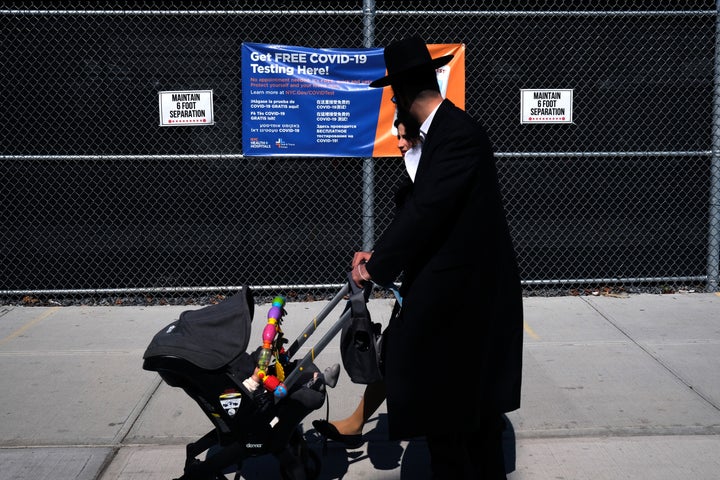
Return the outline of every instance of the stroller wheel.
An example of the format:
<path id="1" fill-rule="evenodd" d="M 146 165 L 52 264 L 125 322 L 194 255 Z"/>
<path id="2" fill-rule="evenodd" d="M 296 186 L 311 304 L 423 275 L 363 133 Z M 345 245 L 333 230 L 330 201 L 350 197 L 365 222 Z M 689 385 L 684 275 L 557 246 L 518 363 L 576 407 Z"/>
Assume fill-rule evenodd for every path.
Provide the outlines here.
<path id="1" fill-rule="evenodd" d="M 280 473 L 282 480 L 314 480 L 319 477 L 321 470 L 321 460 L 317 453 L 309 450 L 304 462 L 298 461 L 291 463 L 292 464 L 284 463 L 280 468 Z"/>
<path id="2" fill-rule="evenodd" d="M 318 454 L 309 448 L 305 440 L 297 429 L 291 437 L 289 444 L 284 451 L 277 455 L 280 462 L 280 472 L 282 480 L 314 480 L 320 475 L 321 469 L 321 460 Z"/>
<path id="3" fill-rule="evenodd" d="M 307 449 L 307 454 L 306 461 L 304 462 L 306 477 L 309 480 L 313 480 L 319 477 L 322 467 L 321 460 L 318 454 L 314 450 Z"/>

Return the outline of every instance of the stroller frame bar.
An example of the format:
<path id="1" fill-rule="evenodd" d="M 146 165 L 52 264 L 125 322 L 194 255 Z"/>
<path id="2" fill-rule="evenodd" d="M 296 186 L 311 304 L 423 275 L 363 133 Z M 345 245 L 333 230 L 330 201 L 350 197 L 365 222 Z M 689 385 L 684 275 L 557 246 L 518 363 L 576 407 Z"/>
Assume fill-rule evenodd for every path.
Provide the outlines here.
<path id="1" fill-rule="evenodd" d="M 313 363 L 316 355 L 320 354 L 325 347 L 329 344 L 342 329 L 344 325 L 351 317 L 351 313 L 348 309 L 341 316 L 330 328 L 326 333 L 310 350 L 298 363 L 291 373 L 287 376 L 284 382 L 288 390 L 296 382 L 306 367 Z M 291 358 L 297 353 L 299 349 L 317 329 L 327 316 L 350 291 L 350 287 L 347 282 L 344 286 L 308 325 L 292 344 L 288 350 L 288 357 Z"/>

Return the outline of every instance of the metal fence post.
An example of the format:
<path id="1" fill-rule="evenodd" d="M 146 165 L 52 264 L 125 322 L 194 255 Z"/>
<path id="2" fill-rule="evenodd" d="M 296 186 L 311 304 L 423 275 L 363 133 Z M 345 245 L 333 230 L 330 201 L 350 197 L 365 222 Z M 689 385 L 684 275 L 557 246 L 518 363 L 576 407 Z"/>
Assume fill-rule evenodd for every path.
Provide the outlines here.
<path id="1" fill-rule="evenodd" d="M 362 249 L 365 251 L 371 251 L 374 243 L 374 162 L 373 158 L 365 158 L 363 161 L 363 194 L 362 192 L 363 238 Z M 364 48 L 372 48 L 374 45 L 374 32 L 375 4 L 374 0 L 363 0 L 363 26 Z"/>
<path id="2" fill-rule="evenodd" d="M 715 55 L 713 113 L 712 147 L 709 206 L 708 255 L 707 264 L 707 291 L 712 292 L 717 291 L 720 262 L 720 0 L 716 0 Z"/>

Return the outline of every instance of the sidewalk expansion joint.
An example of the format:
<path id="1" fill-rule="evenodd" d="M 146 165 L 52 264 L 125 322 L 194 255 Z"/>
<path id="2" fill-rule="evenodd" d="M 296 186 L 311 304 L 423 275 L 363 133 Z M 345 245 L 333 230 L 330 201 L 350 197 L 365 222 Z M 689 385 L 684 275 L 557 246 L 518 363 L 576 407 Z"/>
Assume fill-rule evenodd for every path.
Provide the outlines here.
<path id="1" fill-rule="evenodd" d="M 642 351 L 665 370 L 678 381 L 691 390 L 694 394 L 716 410 L 720 412 L 720 406 L 709 397 L 698 390 L 677 372 L 664 362 L 656 355 L 646 347 L 633 338 L 630 334 L 621 327 L 617 321 L 613 319 L 611 315 L 601 310 L 597 305 L 585 298 L 581 297 L 579 298 L 595 311 L 634 345 Z"/>

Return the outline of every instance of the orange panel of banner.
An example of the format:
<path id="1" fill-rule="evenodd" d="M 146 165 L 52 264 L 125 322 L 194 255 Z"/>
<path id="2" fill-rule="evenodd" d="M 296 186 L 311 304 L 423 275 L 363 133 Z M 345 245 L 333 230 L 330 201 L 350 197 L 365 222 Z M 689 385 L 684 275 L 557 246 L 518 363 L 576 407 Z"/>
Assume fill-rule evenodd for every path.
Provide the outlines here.
<path id="1" fill-rule="evenodd" d="M 437 69 L 438 81 L 442 95 L 460 108 L 465 109 L 465 44 L 427 44 L 428 49 L 432 58 L 453 54 L 453 59 L 446 65 Z M 396 108 L 392 101 L 392 88 L 386 87 L 383 92 L 378 118 L 373 157 L 386 157 L 401 156 L 397 146 L 397 131 L 393 124 L 396 118 Z"/>

